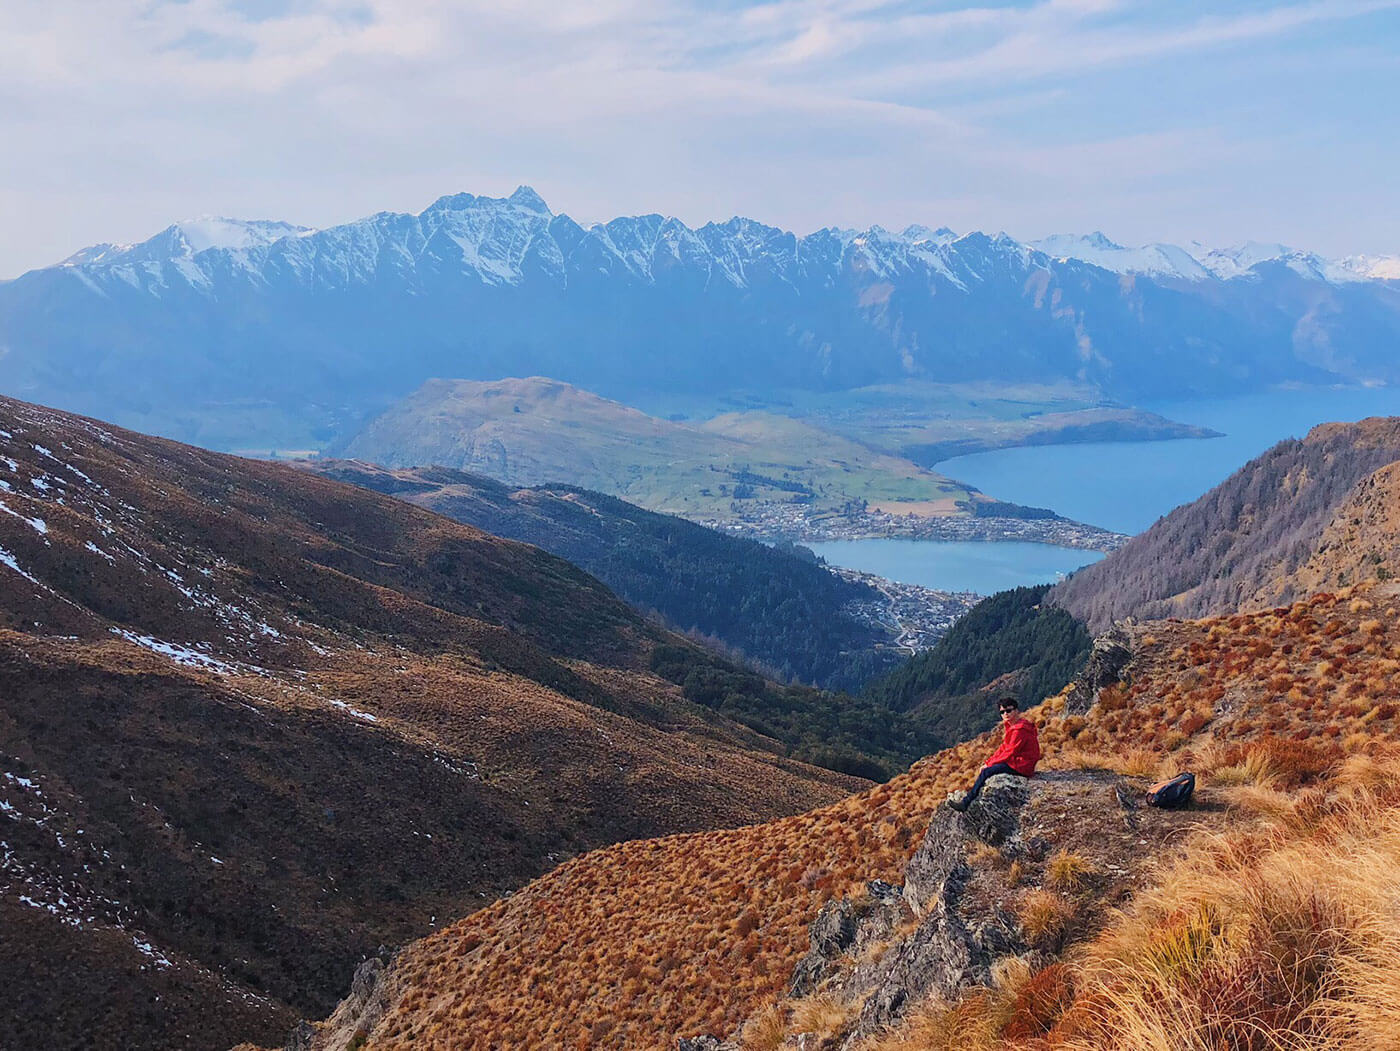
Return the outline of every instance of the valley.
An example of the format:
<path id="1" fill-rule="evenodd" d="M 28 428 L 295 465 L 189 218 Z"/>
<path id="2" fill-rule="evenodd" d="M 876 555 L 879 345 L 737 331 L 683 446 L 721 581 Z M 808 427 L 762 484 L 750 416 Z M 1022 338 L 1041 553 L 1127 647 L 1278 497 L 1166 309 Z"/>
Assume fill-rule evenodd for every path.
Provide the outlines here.
<path id="1" fill-rule="evenodd" d="M 833 574 L 800 548 L 771 546 L 706 528 L 673 516 L 658 514 L 593 491 L 560 484 L 519 488 L 479 475 L 443 467 L 386 469 L 356 461 L 310 460 L 297 464 L 303 469 L 396 496 L 494 534 L 535 544 L 593 573 L 636 608 L 678 630 L 739 655 L 779 678 L 856 691 L 872 676 L 900 661 L 911 647 L 931 645 L 977 597 L 893 583 L 852 573 Z"/>
<path id="2" fill-rule="evenodd" d="M 8 399 L 0 399 L 0 900 L 7 946 L 0 1032 L 31 1047 L 82 1044 L 93 1031 L 115 1033 L 112 1045 L 226 1047 L 237 1039 L 279 1040 L 293 1017 L 328 1011 L 357 961 L 380 944 L 399 944 L 515 888 L 573 854 L 619 840 L 759 820 L 838 798 L 865 781 L 788 758 L 809 719 L 828 719 L 829 697 L 774 685 L 646 621 L 581 570 L 535 548 L 494 537 L 391 498 L 285 467 L 211 453 Z M 706 705 L 652 667 L 729 686 Z M 852 741 L 849 719 L 818 734 L 829 756 Z M 871 710 L 867 727 L 888 735 L 889 720 Z M 721 713 L 750 705 L 745 724 Z"/>
<path id="3" fill-rule="evenodd" d="M 367 963 L 361 990 L 308 1035 L 313 1051 L 338 1051 L 360 1038 L 370 1047 L 607 1046 L 795 1049 L 815 1042 L 862 1051 L 912 1051 L 933 1047 L 1116 1048 L 1145 1026 L 1167 1046 L 1207 1026 L 1230 1035 L 1266 1031 L 1288 1046 L 1310 1046 L 1297 1034 L 1336 1033 L 1341 1049 L 1356 1031 L 1381 1039 L 1393 1014 L 1355 1014 L 1385 1000 L 1394 960 L 1372 964 L 1366 924 L 1395 915 L 1378 882 L 1394 860 L 1400 672 L 1396 584 L 1383 571 L 1395 553 L 1395 419 L 1320 426 L 1303 441 L 1284 442 L 1190 506 L 1059 588 L 1010 591 L 972 609 L 937 645 L 872 688 L 892 708 L 937 722 L 988 720 L 987 691 L 1027 690 L 1045 754 L 1041 773 L 1023 790 L 1010 781 L 960 819 L 939 804 L 969 779 L 997 739 L 994 733 L 934 753 L 890 781 L 830 806 L 761 826 L 619 845 L 570 861 L 519 893 L 393 955 Z M 1162 574 L 1205 572 L 1221 612 L 1121 622 L 1094 641 L 1068 611 L 1092 583 L 1114 602 L 1145 560 Z M 1338 881 L 1304 895 L 1270 859 L 1303 858 L 1317 872 L 1330 842 L 1360 843 L 1379 827 L 1365 883 Z M 1312 985 L 1273 1013 L 1194 1000 L 1197 987 L 1222 996 L 1240 988 L 1270 1004 L 1278 983 L 1302 981 L 1314 952 L 1349 962 L 1339 985 Z M 1197 805 L 1177 818 L 1136 810 L 1146 784 L 1184 768 L 1201 778 Z M 1014 671 L 979 687 L 964 671 L 1022 647 Z M 1151 963 L 1179 950 L 1199 954 L 1189 973 Z M 1264 580 L 1271 590 L 1250 612 L 1235 599 Z M 1056 661 L 1080 662 L 1078 677 L 1062 690 Z M 1298 926 L 1324 908 L 1331 926 Z M 525 1008 L 515 993 L 522 982 L 536 991 Z M 586 910 L 606 900 L 605 918 Z"/>

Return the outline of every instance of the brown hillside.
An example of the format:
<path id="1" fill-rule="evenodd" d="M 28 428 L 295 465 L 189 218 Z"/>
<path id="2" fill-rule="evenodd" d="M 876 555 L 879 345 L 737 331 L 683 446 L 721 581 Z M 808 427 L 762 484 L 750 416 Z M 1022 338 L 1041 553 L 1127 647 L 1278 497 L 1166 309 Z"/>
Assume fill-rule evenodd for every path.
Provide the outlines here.
<path id="1" fill-rule="evenodd" d="M 990 736 L 930 757 L 902 777 L 825 808 L 755 827 L 621 844 L 568 862 L 521 891 L 409 947 L 396 957 L 373 996 L 347 1007 L 322 1029 L 316 1047 L 424 1048 L 667 1048 L 681 1035 L 729 1034 L 778 1000 L 808 942 L 808 926 L 825 900 L 859 894 L 869 879 L 901 882 L 905 865 L 947 790 L 963 784 L 993 744 Z M 1104 689 L 1084 712 L 1068 692 L 1029 713 L 1040 725 L 1048 770 L 1109 762 L 1141 776 L 1187 763 L 1211 771 L 1251 758 L 1306 779 L 1315 758 L 1361 751 L 1396 740 L 1400 709 L 1393 701 L 1400 683 L 1400 629 L 1393 590 L 1325 595 L 1267 612 L 1188 622 L 1157 622 L 1132 629 L 1130 685 Z"/>
<path id="2" fill-rule="evenodd" d="M 653 646 L 681 641 L 647 624 L 597 582 L 565 562 L 386 497 L 279 466 L 210 453 L 0 398 L 0 917 L 4 922 L 0 1043 L 24 1046 L 224 1046 L 243 1038 L 278 1038 L 295 1014 L 327 1012 L 358 961 L 381 944 L 399 944 L 514 888 L 573 853 L 624 839 L 769 819 L 838 798 L 863 782 L 792 763 L 765 751 L 772 743 L 683 699 L 680 689 L 645 672 Z"/>
<path id="3" fill-rule="evenodd" d="M 1179 507 L 1103 561 L 1082 569 L 1050 591 L 1050 600 L 1083 620 L 1096 632 L 1123 618 L 1199 617 L 1290 602 L 1311 593 L 1316 574 L 1294 581 L 1294 575 L 1318 552 L 1324 533 L 1359 483 L 1378 469 L 1400 459 L 1400 417 L 1376 417 L 1353 423 L 1334 423 L 1316 426 L 1302 441 L 1291 440 L 1280 443 L 1191 504 Z"/>
<path id="4" fill-rule="evenodd" d="M 1249 604 L 1255 608 L 1272 604 L 1283 592 L 1308 593 L 1360 583 L 1370 579 L 1389 579 L 1400 572 L 1400 462 L 1382 468 L 1358 483 L 1314 546 L 1312 556 L 1285 580 L 1256 594 Z"/>

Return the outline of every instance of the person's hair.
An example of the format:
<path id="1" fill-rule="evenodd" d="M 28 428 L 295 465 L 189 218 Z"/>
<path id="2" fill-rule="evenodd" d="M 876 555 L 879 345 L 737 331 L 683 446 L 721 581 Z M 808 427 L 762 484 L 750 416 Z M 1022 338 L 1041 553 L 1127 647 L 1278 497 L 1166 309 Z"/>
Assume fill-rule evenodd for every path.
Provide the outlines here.
<path id="1" fill-rule="evenodd" d="M 1007 695 L 1000 698 L 997 703 L 999 711 L 1008 707 L 1014 710 L 1019 710 L 1019 704 L 1017 700 L 1014 696 Z"/>

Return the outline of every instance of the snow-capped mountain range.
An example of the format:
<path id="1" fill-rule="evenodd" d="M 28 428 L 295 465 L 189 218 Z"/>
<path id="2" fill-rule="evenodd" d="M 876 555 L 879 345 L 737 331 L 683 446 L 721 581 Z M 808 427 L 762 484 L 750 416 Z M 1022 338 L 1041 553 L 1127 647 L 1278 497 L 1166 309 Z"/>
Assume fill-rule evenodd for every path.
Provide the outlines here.
<path id="1" fill-rule="evenodd" d="M 1338 283 L 1373 280 L 1400 280 L 1400 256 L 1353 255 L 1335 261 L 1277 243 L 1248 242 L 1228 248 L 1209 248 L 1194 241 L 1186 248 L 1170 244 L 1156 243 L 1133 247 L 1117 244 L 1098 231 L 1088 235 L 1063 234 L 1029 242 L 1030 246 L 1052 258 L 1077 260 L 1117 272 L 1199 281 L 1212 279 L 1229 280 L 1252 275 L 1256 266 L 1267 263 L 1281 263 L 1305 278 Z"/>
<path id="2" fill-rule="evenodd" d="M 826 228 L 802 237 L 743 217 L 693 228 L 673 218 L 647 214 L 582 226 L 523 186 L 506 198 L 446 195 L 417 215 L 385 212 L 318 231 L 283 222 L 207 218 L 175 224 L 139 245 L 98 245 L 0 286 L 0 391 L 203 441 L 201 405 L 258 405 L 299 418 L 361 415 L 432 376 L 484 379 L 539 373 L 623 399 L 629 391 L 842 388 L 903 379 L 1081 381 L 1123 400 L 1241 390 L 1278 382 L 1400 382 L 1400 257 L 1329 260 L 1278 245 L 1121 247 L 1099 233 L 1022 242 L 1008 236 L 911 226 L 899 231 Z"/>
<path id="3" fill-rule="evenodd" d="M 388 212 L 321 231 L 281 221 L 204 217 L 178 222 L 146 241 L 128 245 L 101 244 L 85 248 L 59 263 L 61 268 L 131 266 L 122 278 L 139 285 L 141 269 L 153 275 L 163 268 L 139 265 L 192 261 L 207 251 L 224 251 L 254 271 L 277 242 L 288 241 L 277 253 L 307 276 L 328 262 L 348 279 L 365 279 L 385 248 L 411 255 L 428 249 L 436 238 L 446 238 L 462 250 L 462 263 L 489 285 L 522 281 L 529 254 L 567 278 L 565 243 L 582 241 L 638 278 L 655 279 L 654 265 L 695 264 L 741 288 L 747 283 L 746 264 L 758 259 L 778 264 L 780 271 L 829 257 L 832 248 L 847 249 L 875 275 L 895 273 L 918 261 L 956 280 L 959 235 L 950 229 L 911 225 L 896 234 L 877 226 L 864 231 L 828 227 L 803 238 L 741 217 L 692 229 L 677 219 L 648 214 L 581 226 L 567 216 L 554 214 L 534 190 L 523 185 L 505 200 L 461 194 L 441 198 L 418 216 Z M 1197 281 L 1249 277 L 1260 264 L 1281 263 L 1305 278 L 1338 283 L 1371 280 L 1400 280 L 1400 256 L 1354 256 L 1333 260 L 1275 243 L 1250 242 L 1227 248 L 1157 243 L 1128 248 L 1096 231 L 1087 235 L 1061 234 L 1019 244 L 1024 256 L 1037 251 L 1050 259 L 1074 260 L 1119 273 Z M 195 284 L 203 265 L 177 269 Z M 994 239 L 999 245 L 1016 246 L 1004 233 Z"/>

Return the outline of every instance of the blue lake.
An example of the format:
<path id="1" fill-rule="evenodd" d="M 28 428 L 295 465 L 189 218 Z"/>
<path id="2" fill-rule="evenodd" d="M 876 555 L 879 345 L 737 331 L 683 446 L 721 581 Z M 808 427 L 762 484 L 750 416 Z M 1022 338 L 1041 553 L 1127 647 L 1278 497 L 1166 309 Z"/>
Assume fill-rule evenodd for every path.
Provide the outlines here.
<path id="1" fill-rule="evenodd" d="M 1050 508 L 1067 517 L 1125 533 L 1141 532 L 1178 505 L 1192 501 L 1278 441 L 1303 435 L 1319 422 L 1356 420 L 1373 415 L 1400 415 L 1400 388 L 1286 391 L 1232 398 L 1141 405 L 1177 421 L 1207 426 L 1226 435 L 1216 439 L 1082 444 L 1008 449 L 953 458 L 937 464 L 937 470 L 1004 500 Z"/>
<path id="2" fill-rule="evenodd" d="M 1282 391 L 1241 397 L 1141 405 L 1171 419 L 1209 427 L 1225 435 L 1214 439 L 1080 444 L 1019 448 L 959 457 L 938 463 L 937 470 L 1001 499 L 1054 510 L 1067 517 L 1125 533 L 1139 533 L 1180 504 L 1191 502 L 1278 441 L 1303 435 L 1320 422 L 1357 420 L 1370 415 L 1400 415 L 1400 389 Z M 1101 557 L 1097 553 L 1030 543 L 958 543 L 884 539 L 807 544 L 831 564 L 872 572 L 894 580 L 946 590 L 970 590 L 984 595 L 1015 586 L 1053 581 Z"/>
<path id="3" fill-rule="evenodd" d="M 1018 586 L 1056 581 L 1076 569 L 1104 557 L 1098 552 L 1025 542 L 947 542 L 900 539 L 867 539 L 861 540 L 816 542 L 804 544 L 832 564 L 873 573 L 889 579 L 948 591 L 970 591 L 986 595 Z"/>

